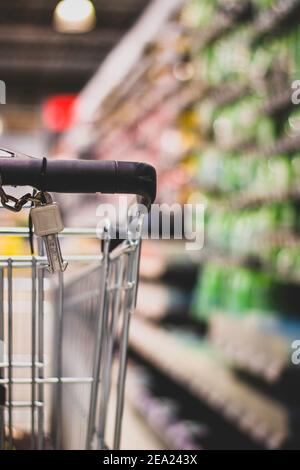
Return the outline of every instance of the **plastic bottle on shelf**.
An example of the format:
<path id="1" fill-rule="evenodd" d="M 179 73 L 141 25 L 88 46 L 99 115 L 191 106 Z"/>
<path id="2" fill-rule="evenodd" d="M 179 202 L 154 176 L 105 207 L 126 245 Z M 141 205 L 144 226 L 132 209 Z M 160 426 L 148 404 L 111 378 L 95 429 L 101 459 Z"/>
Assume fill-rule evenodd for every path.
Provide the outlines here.
<path id="1" fill-rule="evenodd" d="M 198 28 L 210 25 L 214 17 L 216 9 L 217 0 L 189 0 L 183 8 L 180 16 L 180 20 L 181 24 L 187 27 L 192 28 Z"/>

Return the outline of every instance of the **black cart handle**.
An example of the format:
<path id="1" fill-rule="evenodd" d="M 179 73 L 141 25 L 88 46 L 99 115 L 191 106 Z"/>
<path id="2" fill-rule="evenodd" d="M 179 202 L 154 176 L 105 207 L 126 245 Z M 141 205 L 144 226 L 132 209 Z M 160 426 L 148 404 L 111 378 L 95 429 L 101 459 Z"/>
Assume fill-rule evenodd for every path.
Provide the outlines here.
<path id="1" fill-rule="evenodd" d="M 65 160 L 47 160 L 46 170 L 41 179 L 42 164 L 43 160 L 34 158 L 26 160 L 9 158 L 0 159 L 0 172 L 2 185 L 21 186 L 31 186 L 40 190 L 62 193 L 94 193 L 98 192 L 110 194 L 134 194 L 140 196 L 140 202 L 149 208 L 154 201 L 156 196 L 156 171 L 152 166 L 144 163 L 127 162 L 107 161 Z"/>

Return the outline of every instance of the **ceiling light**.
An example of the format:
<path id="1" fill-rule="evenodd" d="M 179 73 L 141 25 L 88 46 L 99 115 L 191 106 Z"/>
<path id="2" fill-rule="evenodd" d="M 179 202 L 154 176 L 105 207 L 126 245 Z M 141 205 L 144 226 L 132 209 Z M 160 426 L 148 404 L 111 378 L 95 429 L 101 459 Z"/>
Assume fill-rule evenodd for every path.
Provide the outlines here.
<path id="1" fill-rule="evenodd" d="M 57 31 L 65 33 L 82 33 L 91 31 L 94 27 L 96 23 L 96 13 L 95 8 L 93 4 L 90 0 L 61 0 L 57 5 L 54 14 L 54 25 Z"/>

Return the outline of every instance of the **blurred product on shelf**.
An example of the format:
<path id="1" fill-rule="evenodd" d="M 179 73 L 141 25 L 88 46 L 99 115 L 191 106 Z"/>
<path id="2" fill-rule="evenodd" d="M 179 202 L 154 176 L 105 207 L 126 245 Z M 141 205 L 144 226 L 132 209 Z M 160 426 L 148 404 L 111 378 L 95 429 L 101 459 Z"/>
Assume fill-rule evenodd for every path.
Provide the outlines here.
<path id="1" fill-rule="evenodd" d="M 205 342 L 192 335 L 186 335 L 177 331 L 172 332 L 136 318 L 130 336 L 130 343 L 135 352 L 169 377 L 183 386 L 192 397 L 197 397 L 200 409 L 202 402 L 221 414 L 223 420 L 232 422 L 237 425 L 244 439 L 243 446 L 247 443 L 248 447 L 263 446 L 270 448 L 279 448 L 286 442 L 289 436 L 289 424 L 288 411 L 282 405 L 250 387 L 235 377 L 219 355 Z M 237 437 L 233 429 L 231 435 L 223 435 L 223 448 L 228 442 L 231 447 Z M 160 349 L 156 348 L 154 344 L 160 341 Z M 240 445 L 237 440 L 236 446 Z"/>
<path id="2" fill-rule="evenodd" d="M 174 287 L 166 287 L 155 284 L 145 283 L 140 283 L 138 298 L 139 302 L 139 311 L 141 311 L 145 317 L 149 317 L 152 319 L 160 319 L 165 316 L 172 315 L 176 316 L 181 315 L 189 311 L 189 305 L 190 299 L 189 295 Z M 155 303 L 151 302 L 153 298 L 157 299 Z"/>
<path id="3" fill-rule="evenodd" d="M 184 411 L 180 403 L 173 399 L 164 397 L 164 393 L 165 389 L 155 375 L 150 373 L 149 369 L 131 366 L 129 373 L 129 385 L 128 385 L 130 400 L 134 405 L 135 409 L 144 417 L 149 426 L 155 430 L 161 437 L 169 449 L 186 450 L 201 449 L 200 442 L 204 443 L 210 436 L 209 428 L 202 423 L 198 423 L 187 419 L 183 419 Z"/>

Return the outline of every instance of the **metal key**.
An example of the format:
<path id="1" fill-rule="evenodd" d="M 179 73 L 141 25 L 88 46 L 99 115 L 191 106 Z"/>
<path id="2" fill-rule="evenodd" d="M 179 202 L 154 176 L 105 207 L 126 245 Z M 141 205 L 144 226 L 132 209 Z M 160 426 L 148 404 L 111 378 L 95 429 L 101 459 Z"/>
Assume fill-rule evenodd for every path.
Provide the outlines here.
<path id="1" fill-rule="evenodd" d="M 35 197 L 36 203 L 35 207 L 31 209 L 31 216 L 35 234 L 43 239 L 49 264 L 48 268 L 51 274 L 59 271 L 64 272 L 68 264 L 67 262 L 64 262 L 61 251 L 58 235 L 64 228 L 59 207 L 56 203 L 53 202 L 52 196 L 48 193 L 38 193 Z M 46 203 L 41 203 L 43 199 Z"/>

